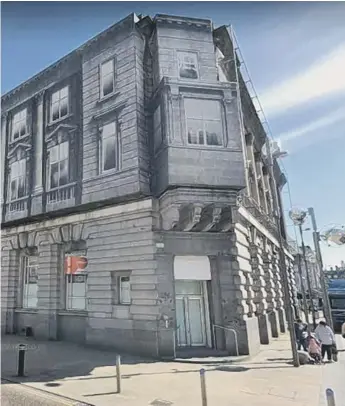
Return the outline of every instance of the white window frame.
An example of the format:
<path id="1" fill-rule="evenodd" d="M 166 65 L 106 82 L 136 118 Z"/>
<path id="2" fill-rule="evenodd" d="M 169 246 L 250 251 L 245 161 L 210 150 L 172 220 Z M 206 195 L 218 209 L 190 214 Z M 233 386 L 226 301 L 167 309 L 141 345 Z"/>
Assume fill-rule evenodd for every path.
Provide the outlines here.
<path id="1" fill-rule="evenodd" d="M 22 308 L 37 308 L 38 304 L 38 256 L 26 256 L 28 255 L 22 257 L 22 297 Z M 31 296 L 30 292 L 30 286 L 29 279 L 33 273 L 36 280 L 36 294 Z M 35 305 L 29 305 L 30 299 L 35 299 L 36 301 Z M 31 260 L 35 258 L 34 262 L 32 265 Z"/>
<path id="2" fill-rule="evenodd" d="M 118 142 L 118 135 L 117 122 L 118 121 L 114 120 L 109 122 L 103 124 L 103 125 L 100 129 L 101 134 L 100 139 L 100 151 L 99 156 L 100 166 L 99 164 L 100 169 L 100 173 L 108 173 L 113 172 L 118 170 L 118 166 L 119 164 L 118 162 L 119 158 L 118 147 L 119 149 Z M 105 150 L 106 140 L 110 139 L 112 137 L 115 143 L 115 167 L 113 168 L 108 169 L 104 169 L 105 161 Z M 114 126 L 114 132 L 106 135 L 104 129 L 108 126 Z"/>
<path id="3" fill-rule="evenodd" d="M 26 159 L 24 158 L 19 160 L 12 163 L 11 166 L 10 172 L 9 193 L 10 201 L 15 201 L 19 199 L 24 198 L 26 195 Z M 20 179 L 23 178 L 24 188 L 24 196 L 18 197 L 18 191 L 19 179 Z M 13 200 L 11 191 L 12 192 L 11 188 L 13 180 L 14 181 L 16 181 L 16 196 Z M 19 173 L 19 169 L 20 167 L 24 168 L 23 173 Z M 14 174 L 15 170 L 15 166 L 18 166 L 18 173 Z M 21 167 L 21 163 L 23 164 Z"/>
<path id="4" fill-rule="evenodd" d="M 131 294 L 131 280 L 130 275 L 121 275 L 119 276 L 118 277 L 118 301 L 120 305 L 131 305 L 132 301 Z M 129 285 L 127 290 L 129 293 L 129 300 L 127 300 L 124 298 L 123 291 L 123 283 L 124 283 L 123 279 L 128 279 L 128 285 Z"/>
<path id="5" fill-rule="evenodd" d="M 115 93 L 115 58 L 112 58 L 105 61 L 100 64 L 100 97 L 101 99 L 109 97 Z M 104 94 L 104 79 L 109 76 L 113 77 L 112 78 L 112 86 L 113 88 L 111 92 L 105 95 Z M 111 62 L 112 64 L 112 71 L 109 73 L 104 74 L 103 71 L 103 67 Z"/>
<path id="6" fill-rule="evenodd" d="M 177 53 L 177 59 L 178 77 L 183 80 L 199 80 L 200 77 L 198 59 L 198 54 L 197 52 L 182 50 L 178 50 Z M 197 77 L 195 78 L 183 77 L 180 72 L 181 68 L 188 68 L 188 65 L 193 66 L 191 65 L 195 65 L 195 70 Z M 188 62 L 184 59 L 189 58 L 194 58 L 193 63 Z"/>
<path id="7" fill-rule="evenodd" d="M 188 146 L 213 148 L 217 148 L 224 147 L 224 124 L 222 112 L 222 108 L 221 101 L 218 99 L 204 98 L 200 98 L 185 96 L 184 99 L 185 127 L 186 125 L 186 142 Z M 219 104 L 219 118 L 210 118 L 196 117 L 192 117 L 188 116 L 187 108 L 186 103 L 187 100 L 192 100 L 196 102 L 200 102 L 209 101 L 214 102 Z M 195 120 L 202 121 L 203 128 L 198 129 L 198 132 L 202 130 L 204 137 L 204 143 L 190 143 L 188 139 L 188 120 Z M 221 142 L 220 145 L 216 145 L 208 144 L 207 141 L 206 130 L 206 126 L 207 122 L 219 122 L 221 131 L 220 138 Z"/>
<path id="8" fill-rule="evenodd" d="M 27 115 L 27 108 L 24 108 L 13 115 L 12 122 L 11 134 L 11 138 L 12 142 L 16 141 L 26 136 L 28 132 Z M 24 122 L 25 131 L 24 134 L 20 134 L 21 124 Z M 16 127 L 20 128 L 19 129 L 18 137 L 14 138 L 15 130 Z"/>
<path id="9" fill-rule="evenodd" d="M 48 182 L 48 189 L 51 190 L 59 188 L 65 186 L 69 184 L 69 141 L 65 141 L 65 142 L 58 144 L 55 146 L 50 148 L 49 151 L 49 164 L 48 177 L 49 175 Z M 60 163 L 64 161 L 67 161 L 67 166 L 68 180 L 66 184 L 64 185 L 60 185 Z M 57 186 L 53 188 L 51 186 L 51 169 L 52 165 L 58 163 L 58 169 L 59 177 L 58 186 Z M 63 159 L 62 160 L 60 156 L 62 148 L 61 146 L 66 144 L 67 146 L 67 155 L 68 156 Z M 58 156 L 57 160 L 52 161 L 52 150 L 56 147 L 58 151 L 57 156 Z"/>
<path id="10" fill-rule="evenodd" d="M 70 253 L 66 253 L 64 256 L 64 271 L 65 293 L 65 304 L 66 310 L 71 311 L 87 311 L 87 289 L 88 291 L 87 282 L 87 271 L 80 274 L 73 274 L 65 273 L 65 262 L 68 257 L 76 256 L 87 257 L 85 253 L 75 252 Z M 85 278 L 84 285 L 84 296 L 78 296 L 72 295 L 73 291 L 73 276 Z M 84 307 L 73 307 L 72 302 L 73 304 L 73 299 L 83 299 L 85 304 Z"/>
<path id="11" fill-rule="evenodd" d="M 70 101 L 69 86 L 67 85 L 54 92 L 51 94 L 50 103 L 50 121 L 51 123 L 59 121 L 67 117 L 68 117 L 70 110 Z M 67 111 L 65 115 L 61 116 L 61 102 L 66 99 L 67 99 Z M 58 109 L 59 113 L 58 118 L 54 119 L 53 118 L 53 106 L 57 104 L 58 105 Z M 61 97 L 61 93 L 65 90 L 67 90 L 67 95 L 63 97 Z M 55 95 L 59 95 L 57 101 L 53 101 Z"/>

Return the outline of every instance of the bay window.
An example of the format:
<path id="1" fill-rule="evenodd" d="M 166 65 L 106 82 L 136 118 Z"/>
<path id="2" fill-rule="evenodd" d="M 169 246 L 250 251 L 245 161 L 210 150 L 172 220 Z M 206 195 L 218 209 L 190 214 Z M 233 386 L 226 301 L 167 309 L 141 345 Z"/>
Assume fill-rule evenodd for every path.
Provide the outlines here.
<path id="1" fill-rule="evenodd" d="M 50 152 L 49 159 L 49 185 L 50 189 L 58 188 L 69 183 L 69 142 L 64 142 L 53 147 L 48 151 Z"/>
<path id="2" fill-rule="evenodd" d="M 22 159 L 11 164 L 10 175 L 10 199 L 11 201 L 19 199 L 25 196 L 26 192 L 26 159 Z"/>
<path id="3" fill-rule="evenodd" d="M 88 261 L 84 253 L 72 253 L 65 255 L 64 271 L 65 273 L 66 299 L 66 310 L 86 310 L 87 276 L 87 265 Z"/>
<path id="4" fill-rule="evenodd" d="M 190 98 L 185 98 L 185 109 L 187 133 L 187 142 L 191 145 L 200 145 L 219 146 L 223 145 L 223 127 L 221 109 L 221 105 L 219 101 L 213 100 Z"/>
<path id="5" fill-rule="evenodd" d="M 37 275 L 38 267 L 38 256 L 24 256 L 22 259 L 23 273 L 22 308 L 37 308 L 38 296 L 37 297 L 38 290 L 38 273 Z"/>
<path id="6" fill-rule="evenodd" d="M 107 61 L 102 64 L 100 70 L 100 78 L 101 98 L 110 95 L 114 92 L 115 86 L 115 68 L 114 59 Z"/>
<path id="7" fill-rule="evenodd" d="M 110 170 L 113 170 L 117 168 L 117 134 L 116 121 L 103 125 L 101 132 L 101 149 L 100 147 L 101 172 L 106 172 Z"/>
<path id="8" fill-rule="evenodd" d="M 27 134 L 27 110 L 26 108 L 14 114 L 12 121 L 12 141 L 14 141 L 17 139 L 22 137 Z"/>
<path id="9" fill-rule="evenodd" d="M 50 108 L 51 112 L 51 122 L 53 122 L 58 120 L 68 115 L 69 111 L 69 90 L 68 86 L 67 86 L 63 88 L 53 93 L 52 92 L 51 100 L 51 104 Z"/>

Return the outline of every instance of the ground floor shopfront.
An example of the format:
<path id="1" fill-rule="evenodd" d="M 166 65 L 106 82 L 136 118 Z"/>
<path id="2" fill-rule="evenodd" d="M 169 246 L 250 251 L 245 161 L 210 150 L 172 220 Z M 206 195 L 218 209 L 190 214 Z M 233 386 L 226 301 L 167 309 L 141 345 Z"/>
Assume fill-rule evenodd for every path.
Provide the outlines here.
<path id="1" fill-rule="evenodd" d="M 284 305 L 275 243 L 259 231 L 251 234 L 244 222 L 236 223 L 225 231 L 208 232 L 206 227 L 196 232 L 160 226 L 157 222 L 157 206 L 153 198 L 3 230 L 2 237 L 2 333 L 31 333 L 37 338 L 70 341 L 104 347 L 112 347 L 125 351 L 158 357 L 175 357 L 178 350 L 195 349 L 213 349 L 224 350 L 231 354 L 253 354 L 272 337 L 285 330 Z"/>

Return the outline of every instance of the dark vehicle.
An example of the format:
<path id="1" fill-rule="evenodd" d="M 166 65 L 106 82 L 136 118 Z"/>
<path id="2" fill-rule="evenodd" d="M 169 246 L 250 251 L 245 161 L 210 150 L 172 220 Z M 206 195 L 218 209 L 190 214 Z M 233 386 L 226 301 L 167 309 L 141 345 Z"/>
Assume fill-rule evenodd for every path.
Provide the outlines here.
<path id="1" fill-rule="evenodd" d="M 330 279 L 328 287 L 328 294 L 330 302 L 333 324 L 334 330 L 340 333 L 342 324 L 345 322 L 345 279 Z"/>

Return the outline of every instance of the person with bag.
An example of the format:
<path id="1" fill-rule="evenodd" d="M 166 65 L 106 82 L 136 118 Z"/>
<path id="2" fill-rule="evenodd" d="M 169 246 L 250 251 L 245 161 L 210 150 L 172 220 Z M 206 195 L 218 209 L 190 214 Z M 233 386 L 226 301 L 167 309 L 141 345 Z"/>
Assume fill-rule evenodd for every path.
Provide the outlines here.
<path id="1" fill-rule="evenodd" d="M 318 340 L 321 344 L 321 355 L 323 360 L 325 355 L 327 352 L 327 356 L 328 362 L 332 362 L 333 361 L 332 356 L 336 351 L 337 353 L 336 346 L 336 342 L 335 335 L 331 328 L 327 325 L 325 321 L 320 321 L 318 326 L 315 330 L 315 335 Z"/>

